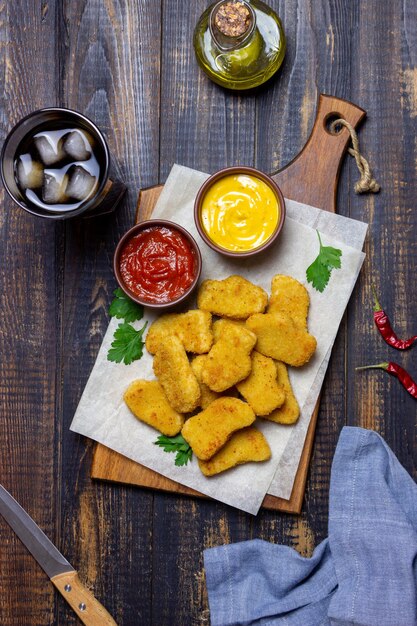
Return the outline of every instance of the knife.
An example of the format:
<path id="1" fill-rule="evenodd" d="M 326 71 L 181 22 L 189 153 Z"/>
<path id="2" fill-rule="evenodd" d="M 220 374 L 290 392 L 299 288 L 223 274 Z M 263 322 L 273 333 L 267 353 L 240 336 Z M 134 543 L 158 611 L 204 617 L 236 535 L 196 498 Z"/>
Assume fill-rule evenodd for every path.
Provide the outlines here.
<path id="1" fill-rule="evenodd" d="M 108 625 L 117 626 L 113 618 L 98 601 L 91 592 L 86 589 L 81 582 L 76 571 L 41 530 L 34 521 L 2 485 L 0 485 L 0 512 L 16 534 L 46 573 L 54 585 L 75 612 L 81 621 L 87 626 L 104 626 Z"/>

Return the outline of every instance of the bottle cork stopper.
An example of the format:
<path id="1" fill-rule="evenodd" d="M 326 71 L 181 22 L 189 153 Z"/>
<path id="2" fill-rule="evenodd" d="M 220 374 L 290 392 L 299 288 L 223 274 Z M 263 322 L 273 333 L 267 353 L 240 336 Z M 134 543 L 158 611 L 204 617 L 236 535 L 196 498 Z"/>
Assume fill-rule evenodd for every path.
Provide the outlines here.
<path id="1" fill-rule="evenodd" d="M 217 10 L 214 20 L 215 25 L 222 34 L 228 37 L 240 37 L 248 31 L 251 25 L 251 14 L 247 6 L 242 2 L 238 0 L 230 0 L 223 3 Z"/>

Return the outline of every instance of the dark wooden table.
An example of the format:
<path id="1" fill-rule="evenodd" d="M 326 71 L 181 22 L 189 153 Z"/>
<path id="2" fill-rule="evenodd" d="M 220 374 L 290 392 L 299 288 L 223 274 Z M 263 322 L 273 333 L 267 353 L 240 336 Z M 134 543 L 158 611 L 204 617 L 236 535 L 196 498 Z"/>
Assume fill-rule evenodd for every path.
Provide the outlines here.
<path id="1" fill-rule="evenodd" d="M 257 95 L 235 96 L 213 85 L 197 68 L 191 45 L 193 27 L 208 2 L 172 0 L 6 0 L 0 5 L 1 137 L 24 115 L 43 106 L 61 105 L 83 111 L 102 128 L 121 165 L 129 187 L 128 196 L 115 215 L 97 220 L 51 223 L 18 210 L 1 189 L 0 224 L 0 482 L 11 491 L 78 570 L 82 578 L 122 626 L 187 626 L 208 623 L 202 554 L 205 547 L 257 537 L 293 546 L 306 556 L 327 534 L 328 493 L 331 462 L 340 430 L 345 423 L 378 430 L 408 471 L 417 477 L 416 403 L 395 380 L 382 373 L 354 374 L 355 365 L 395 358 L 417 378 L 417 347 L 405 354 L 397 354 L 382 342 L 372 323 L 372 281 L 402 336 L 417 332 L 417 214 L 416 207 L 417 35 L 417 7 L 415 0 L 310 2 L 306 0 L 270 1 L 281 16 L 289 40 L 285 64 L 276 80 Z M 108 324 L 107 310 L 115 284 L 111 256 L 122 233 L 133 223 L 138 188 L 164 182 L 174 162 L 209 172 L 231 164 L 251 164 L 269 172 L 287 163 L 304 146 L 313 122 L 317 97 L 320 91 L 350 100 L 367 110 L 368 117 L 360 132 L 361 145 L 383 189 L 379 195 L 357 196 L 352 189 L 358 175 L 353 160 L 348 156 L 341 173 L 337 208 L 341 214 L 369 222 L 365 264 L 340 329 L 325 382 L 312 461 L 302 515 L 292 516 L 264 511 L 254 518 L 221 504 L 92 481 L 89 476 L 93 442 L 69 432 L 69 426 Z M 78 620 L 7 525 L 0 519 L 0 625 L 5 626 L 76 624 Z"/>

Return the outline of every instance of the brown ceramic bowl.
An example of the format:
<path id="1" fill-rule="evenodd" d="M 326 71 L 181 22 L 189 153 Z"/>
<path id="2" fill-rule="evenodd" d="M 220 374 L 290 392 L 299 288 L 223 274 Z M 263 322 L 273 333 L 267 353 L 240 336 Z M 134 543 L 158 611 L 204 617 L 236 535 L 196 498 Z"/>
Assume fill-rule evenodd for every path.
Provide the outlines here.
<path id="1" fill-rule="evenodd" d="M 222 169 L 211 176 L 205 182 L 200 189 L 197 195 L 194 206 L 194 219 L 199 234 L 206 244 L 216 251 L 224 255 L 231 257 L 248 257 L 253 256 L 265 250 L 274 244 L 280 233 L 284 224 L 286 211 L 284 198 L 280 189 L 271 177 L 253 167 L 243 166 L 236 166 Z M 280 208 L 280 214 L 278 222 L 272 234 L 267 241 L 256 248 L 246 251 L 233 251 L 220 246 L 211 239 L 202 224 L 201 213 L 204 198 L 209 188 L 224 176 L 243 174 L 258 178 L 268 185 L 272 190 L 276 197 Z"/>
<path id="2" fill-rule="evenodd" d="M 120 287 L 128 297 L 139 304 L 150 308 L 159 310 L 176 307 L 182 304 L 189 297 L 196 287 L 201 273 L 202 261 L 200 250 L 195 240 L 188 231 L 181 226 L 171 221 L 160 219 L 151 219 L 140 222 L 126 232 L 119 242 L 115 251 L 113 265 L 115 276 Z M 120 266 L 121 258 L 126 245 L 137 235 L 144 231 L 155 227 L 160 228 L 164 227 L 176 232 L 186 239 L 194 257 L 194 277 L 190 285 L 179 295 L 169 301 L 159 302 L 154 302 L 147 300 L 136 293 L 125 283 Z"/>

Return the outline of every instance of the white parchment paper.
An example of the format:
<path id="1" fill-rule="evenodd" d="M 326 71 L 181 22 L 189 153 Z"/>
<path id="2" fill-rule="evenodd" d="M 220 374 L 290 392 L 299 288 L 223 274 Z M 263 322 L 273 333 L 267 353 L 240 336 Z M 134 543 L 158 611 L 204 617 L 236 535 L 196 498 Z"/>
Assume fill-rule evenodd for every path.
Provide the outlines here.
<path id="1" fill-rule="evenodd" d="M 294 425 L 286 447 L 281 457 L 274 477 L 268 490 L 269 494 L 286 499 L 290 498 L 311 417 L 318 399 L 331 355 L 334 340 L 318 371 L 310 393 L 303 407 L 298 422 Z M 362 250 L 368 227 L 365 223 L 334 214 L 309 206 L 287 200 L 287 213 L 294 219 L 299 220 L 308 225 L 358 250 Z"/>
<path id="2" fill-rule="evenodd" d="M 193 488 L 211 497 L 256 515 L 267 491 L 272 489 L 275 494 L 290 494 L 310 417 L 319 393 L 337 330 L 364 259 L 361 249 L 366 230 L 365 224 L 287 200 L 287 218 L 282 232 L 274 248 L 262 256 L 242 260 L 225 258 L 211 250 L 199 237 L 193 221 L 193 205 L 197 191 L 208 175 L 175 164 L 170 174 L 152 216 L 173 220 L 186 227 L 198 241 L 203 258 L 202 281 L 206 278 L 219 279 L 238 273 L 262 287 L 269 293 L 272 276 L 277 273 L 287 274 L 305 283 L 310 295 L 309 332 L 317 338 L 318 344 L 315 355 L 308 364 L 301 368 L 290 368 L 291 381 L 303 415 L 296 426 L 288 427 L 261 420 L 256 424 L 264 433 L 271 447 L 272 457 L 269 462 L 244 465 L 208 479 L 201 474 L 196 460 L 184 467 L 175 467 L 173 454 L 168 454 L 154 444 L 159 433 L 139 421 L 132 415 L 123 402 L 123 391 L 136 378 L 153 379 L 152 358 L 145 350 L 142 359 L 128 366 L 109 362 L 106 356 L 119 320 L 111 320 L 93 369 L 82 396 L 70 429 L 87 436 L 144 465 L 176 481 Z M 329 285 L 321 295 L 305 282 L 306 269 L 316 257 L 319 249 L 316 228 L 320 230 L 324 245 L 330 245 L 342 249 L 342 269 L 333 271 Z M 151 324 L 157 315 L 145 310 L 145 319 Z M 142 321 L 134 324 L 139 329 Z M 291 449 L 291 455 L 286 454 L 287 448 Z"/>

